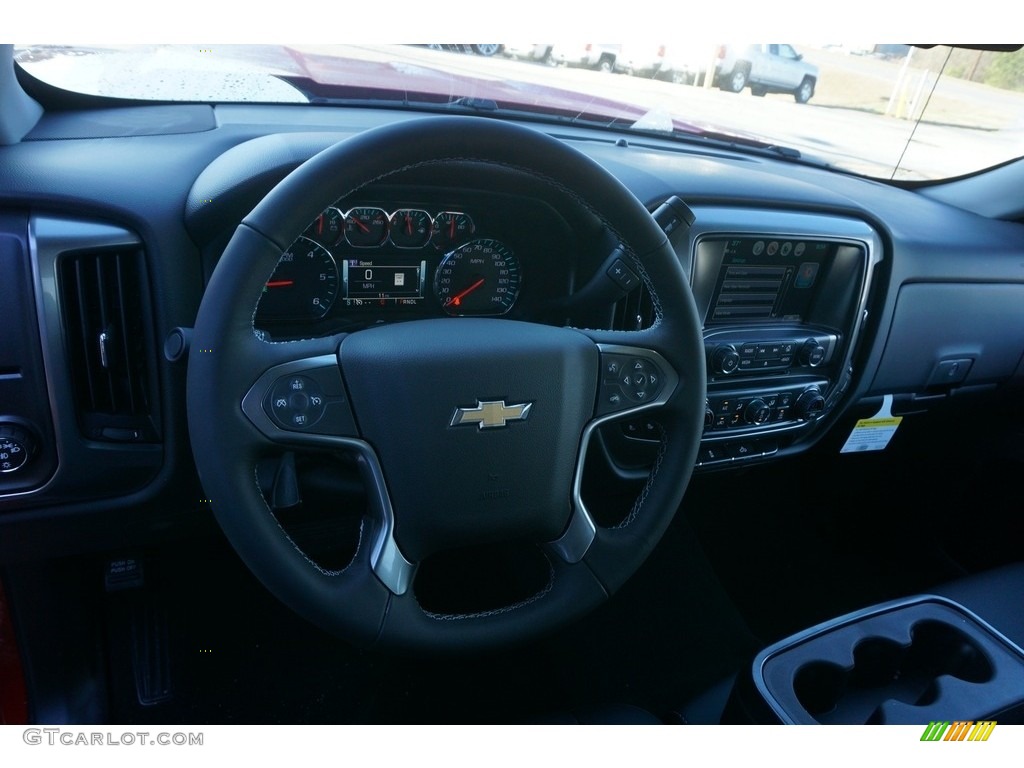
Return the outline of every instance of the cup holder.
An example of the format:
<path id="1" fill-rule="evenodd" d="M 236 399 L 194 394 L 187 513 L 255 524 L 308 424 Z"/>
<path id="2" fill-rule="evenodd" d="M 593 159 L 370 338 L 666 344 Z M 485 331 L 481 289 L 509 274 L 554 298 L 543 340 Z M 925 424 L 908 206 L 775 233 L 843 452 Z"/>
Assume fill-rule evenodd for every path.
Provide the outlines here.
<path id="1" fill-rule="evenodd" d="M 978 643 L 956 627 L 937 620 L 922 620 L 912 626 L 909 645 L 882 637 L 870 637 L 859 641 L 853 650 L 853 666 L 845 667 L 830 661 L 811 661 L 798 668 L 793 683 L 794 692 L 801 706 L 818 721 L 825 723 L 880 722 L 879 704 L 893 699 L 914 706 L 929 706 L 939 697 L 938 678 L 949 676 L 970 683 L 984 684 L 994 677 L 993 665 Z"/>

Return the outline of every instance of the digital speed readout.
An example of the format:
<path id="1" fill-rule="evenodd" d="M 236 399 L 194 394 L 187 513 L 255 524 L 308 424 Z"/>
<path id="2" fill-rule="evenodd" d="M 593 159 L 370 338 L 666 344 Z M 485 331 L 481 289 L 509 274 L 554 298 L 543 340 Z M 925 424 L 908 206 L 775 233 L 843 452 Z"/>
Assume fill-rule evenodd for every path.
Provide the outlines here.
<path id="1" fill-rule="evenodd" d="M 426 261 L 411 262 L 407 260 L 383 257 L 372 259 L 347 259 L 342 262 L 342 280 L 344 288 L 344 299 L 347 306 L 371 306 L 403 305 L 416 306 L 424 300 Z"/>

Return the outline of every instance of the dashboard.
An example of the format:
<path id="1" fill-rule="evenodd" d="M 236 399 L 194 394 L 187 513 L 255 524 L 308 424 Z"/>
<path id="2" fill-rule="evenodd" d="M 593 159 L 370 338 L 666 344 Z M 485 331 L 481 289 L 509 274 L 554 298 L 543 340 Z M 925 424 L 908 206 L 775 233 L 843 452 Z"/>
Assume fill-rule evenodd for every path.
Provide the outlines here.
<path id="1" fill-rule="evenodd" d="M 699 469 L 718 470 L 807 452 L 861 403 L 889 394 L 908 412 L 960 394 L 989 392 L 1024 381 L 1023 226 L 985 218 L 913 192 L 823 170 L 729 152 L 690 149 L 652 138 L 619 142 L 614 136 L 581 128 L 554 133 L 617 176 L 652 212 L 675 198 L 687 212 L 664 226 L 692 288 L 703 325 L 708 397 Z M 4 151 L 4 284 L 19 287 L 6 307 L 9 321 L 40 331 L 3 342 L 0 377 L 4 405 L 0 426 L 9 464 L 0 475 L 0 505 L 8 519 L 72 502 L 87 510 L 104 499 L 154 499 L 188 472 L 182 357 L 195 313 L 220 254 L 244 215 L 299 162 L 375 123 L 409 119 L 402 113 L 222 106 L 187 108 L 203 127 L 165 130 L 166 107 L 123 107 L 139 135 L 81 139 L 75 114 L 46 116 L 48 141 L 24 141 Z M 267 275 L 252 325 L 269 340 L 300 339 L 428 318 L 499 317 L 557 326 L 630 330 L 657 322 L 645 285 L 609 273 L 622 253 L 599 217 L 576 198 L 513 169 L 454 163 L 409 170 L 339 198 L 303 226 L 274 273 Z M 627 418 L 602 428 L 602 446 L 616 471 L 631 477 L 653 460 L 657 419 Z M 123 330 L 107 334 L 110 319 L 85 316 L 93 294 L 106 296 Z M 158 192 L 145 178 L 164 179 Z"/>
<path id="2" fill-rule="evenodd" d="M 864 464 L 839 457 L 857 423 L 888 407 L 895 420 L 927 413 L 941 429 L 943 414 L 977 407 L 993 438 L 1021 429 L 1020 411 L 1008 408 L 1024 386 L 1024 223 L 987 218 L 910 189 L 761 156 L 589 129 L 530 125 L 579 151 L 611 174 L 652 214 L 692 291 L 698 333 L 691 343 L 673 339 L 659 319 L 658 298 L 601 215 L 577 194 L 517 169 L 460 160 L 403 170 L 341 195 L 314 190 L 272 252 L 278 263 L 250 277 L 252 296 L 236 335 L 312 352 L 271 361 L 211 420 L 206 447 L 222 453 L 221 435 L 250 428 L 281 442 L 259 450 L 237 480 L 275 506 L 297 548 L 315 552 L 328 570 L 345 569 L 387 515 L 367 502 L 366 487 L 408 472 L 397 507 L 423 496 L 444 500 L 415 523 L 427 527 L 439 519 L 460 537 L 488 516 L 463 513 L 512 502 L 517 480 L 505 482 L 477 446 L 484 423 L 525 417 L 528 406 L 586 368 L 600 405 L 583 404 L 585 427 L 567 439 L 554 425 L 542 450 L 522 451 L 527 479 L 561 460 L 572 498 L 606 534 L 619 535 L 665 455 L 667 394 L 681 386 L 705 401 L 679 434 L 688 443 L 702 515 L 720 527 L 728 550 L 793 512 L 796 525 L 834 525 L 845 549 L 844 525 L 864 526 L 855 500 L 828 518 L 815 493 L 856 488 Z M 209 510 L 216 491 L 199 478 L 188 399 L 229 399 L 216 385 L 198 393 L 187 381 L 195 357 L 222 353 L 198 342 L 191 332 L 217 290 L 218 264 L 252 211 L 302 162 L 369 129 L 415 119 L 401 112 L 306 107 L 165 105 L 109 109 L 96 137 L 93 111 L 45 114 L 40 136 L 0 149 L 0 298 L 9 332 L 0 338 L 0 564 L 29 564 L 52 593 L 28 591 L 25 600 L 56 608 L 23 612 L 32 646 L 55 649 L 71 610 L 84 614 L 72 625 L 95 629 L 106 600 L 132 596 L 136 556 L 181 544 L 184 567 L 202 565 L 194 539 L 221 538 Z M 440 616 L 477 609 L 475 594 L 462 601 L 467 572 L 512 607 L 544 591 L 554 554 L 535 546 L 511 579 L 489 568 L 523 552 L 494 549 L 485 541 L 479 558 L 424 561 L 415 578 L 424 607 Z M 490 337 L 486 326 L 508 320 L 543 334 L 592 334 L 604 345 L 569 371 L 547 360 L 534 394 L 496 384 L 509 336 Z M 408 376 L 391 355 L 404 328 L 468 328 L 475 364 L 437 342 L 414 362 L 430 375 Z M 676 528 L 653 572 L 653 616 L 676 598 L 661 587 L 703 592 L 702 581 L 662 576 L 665 561 L 695 560 Z M 387 438 L 389 465 L 373 466 L 363 442 L 368 419 L 348 404 L 377 389 L 388 394 L 372 425 Z M 368 372 L 356 379 L 321 342 L 340 335 Z M 642 345 L 615 346 L 617 335 L 636 341 L 638 331 L 657 333 L 663 357 L 644 356 Z M 556 542 L 545 528 L 536 538 L 573 556 L 583 535 L 571 525 Z M 52 670 L 51 697 L 61 703 L 70 695 L 64 664 L 35 662 Z M 456 460 L 431 446 L 434 439 L 466 441 Z M 67 600 L 63 584 L 95 590 L 100 600 Z M 798 537 L 771 550 L 772 563 L 807 540 Z M 487 435 L 510 439 L 525 432 L 515 423 Z M 456 463 L 474 467 L 472 482 L 455 481 Z M 308 518 L 293 512 L 296 485 L 303 491 Z M 680 474 L 661 471 L 662 487 L 686 485 Z M 631 543 L 605 560 L 615 569 L 633 549 Z M 94 678 L 90 649 L 76 665 Z M 292 408 L 295 381 L 308 399 Z M 406 546 L 396 537 L 379 562 Z M 180 604 L 190 606 L 196 590 L 185 586 Z M 405 582 L 397 578 L 381 587 L 398 594 Z M 660 635 L 676 653 L 674 627 Z M 684 621 L 707 616 L 704 601 Z M 696 357 L 702 368 L 673 365 Z M 537 363 L 519 350 L 522 367 Z"/>

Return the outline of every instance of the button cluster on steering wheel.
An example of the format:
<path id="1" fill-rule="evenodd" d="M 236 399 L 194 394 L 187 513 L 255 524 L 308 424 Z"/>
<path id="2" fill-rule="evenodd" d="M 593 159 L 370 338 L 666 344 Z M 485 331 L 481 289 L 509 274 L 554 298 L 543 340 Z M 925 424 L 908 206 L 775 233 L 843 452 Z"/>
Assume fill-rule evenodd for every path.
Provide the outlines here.
<path id="1" fill-rule="evenodd" d="M 602 380 L 598 413 L 603 414 L 626 409 L 652 402 L 657 396 L 662 388 L 663 374 L 657 365 L 649 359 L 633 355 L 601 353 Z"/>
<path id="2" fill-rule="evenodd" d="M 282 427 L 292 429 L 301 429 L 312 426 L 322 418 L 326 408 L 325 398 L 321 389 L 315 381 L 307 376 L 295 375 L 280 377 L 275 384 L 271 393 L 271 406 L 273 419 Z"/>
<path id="3" fill-rule="evenodd" d="M 336 363 L 322 366 L 329 358 L 314 358 L 312 367 L 301 361 L 269 370 L 253 388 L 262 403 L 262 410 L 276 428 L 290 432 L 303 432 L 315 434 L 356 435 L 357 431 Z"/>

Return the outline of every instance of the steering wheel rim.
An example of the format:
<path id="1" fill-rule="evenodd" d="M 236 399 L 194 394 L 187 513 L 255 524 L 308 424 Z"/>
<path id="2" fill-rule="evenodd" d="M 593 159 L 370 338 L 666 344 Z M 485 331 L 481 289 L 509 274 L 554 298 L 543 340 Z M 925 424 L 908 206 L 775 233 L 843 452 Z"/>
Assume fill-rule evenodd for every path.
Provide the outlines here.
<path id="1" fill-rule="evenodd" d="M 697 456 L 705 404 L 704 355 L 700 324 L 688 283 L 669 241 L 640 202 L 605 169 L 568 145 L 530 128 L 483 118 L 432 117 L 414 119 L 360 133 L 312 157 L 277 185 L 240 224 L 215 269 L 196 318 L 188 370 L 188 418 L 197 470 L 219 524 L 247 566 L 277 597 L 318 626 L 359 644 L 438 649 L 483 648 L 532 638 L 589 611 L 615 592 L 649 555 L 679 506 Z M 287 248 L 319 212 L 338 199 L 408 169 L 456 161 L 496 165 L 526 173 L 559 190 L 599 217 L 623 245 L 622 257 L 648 286 L 657 314 L 652 327 L 636 332 L 537 327 L 526 333 L 514 321 L 464 318 L 415 321 L 345 335 L 286 342 L 266 342 L 254 332 L 253 317 L 264 284 Z M 392 350 L 386 365 L 403 365 L 402 338 L 432 338 L 440 347 L 470 336 L 481 351 L 480 337 L 497 331 L 508 337 L 529 336 L 518 349 L 527 358 L 534 348 L 551 348 L 544 374 L 567 369 L 558 349 L 572 349 L 572 368 L 587 369 L 558 407 L 559 421 L 545 429 L 543 440 L 577 428 L 565 517 L 538 515 L 520 523 L 535 536 L 543 532 L 550 572 L 547 586 L 526 601 L 480 613 L 439 615 L 423 609 L 409 585 L 416 568 L 397 545 L 411 510 L 392 507 L 387 476 L 401 472 L 381 444 L 391 438 L 359 432 L 384 405 L 369 403 L 358 380 L 363 366 L 374 366 L 377 347 Z M 357 456 L 372 504 L 354 560 L 341 571 L 327 571 L 304 554 L 277 523 L 254 478 L 258 460 L 288 445 L 350 450 Z M 596 526 L 579 497 L 579 482 L 588 441 L 600 423 L 656 407 L 664 429 L 655 466 L 632 510 L 615 529 Z M 340 399 L 354 409 L 356 423 L 334 435 L 292 433 L 275 424 L 264 406 L 274 382 L 286 375 L 333 368 L 343 382 Z M 608 382 L 601 366 L 612 360 L 644 360 L 662 375 L 659 393 L 645 402 L 613 407 L 602 401 Z M 530 420 L 505 427 L 508 436 L 536 430 L 547 403 Z M 443 403 L 446 408 L 473 406 L 462 393 Z M 443 423 L 437 431 L 455 434 L 467 441 L 465 428 Z M 517 392 L 478 392 L 478 397 L 506 396 L 517 402 Z M 597 405 L 578 406 L 588 392 Z M 546 537 L 554 525 L 563 531 L 553 539 Z M 482 386 L 496 387 L 496 379 L 481 378 Z M 427 538 L 438 537 L 429 519 Z M 381 468 L 380 451 L 392 468 Z"/>

